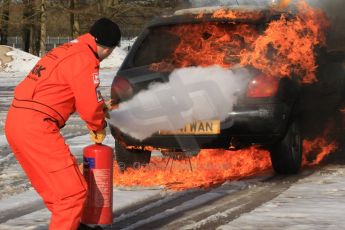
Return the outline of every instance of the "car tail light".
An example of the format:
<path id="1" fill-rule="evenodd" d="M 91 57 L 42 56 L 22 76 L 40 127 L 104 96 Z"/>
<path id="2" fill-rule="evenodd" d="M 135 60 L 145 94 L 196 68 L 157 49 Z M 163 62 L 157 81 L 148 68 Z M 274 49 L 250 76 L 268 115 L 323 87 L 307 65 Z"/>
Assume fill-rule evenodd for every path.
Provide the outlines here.
<path id="1" fill-rule="evenodd" d="M 278 78 L 267 76 L 262 74 L 255 77 L 250 81 L 247 92 L 247 96 L 253 98 L 259 98 L 270 97 L 275 96 L 278 90 L 279 84 L 279 80 Z"/>
<path id="2" fill-rule="evenodd" d="M 133 94 L 133 89 L 131 85 L 128 80 L 120 76 L 116 76 L 112 84 L 111 95 L 112 101 L 115 105 L 116 104 L 125 99 L 130 98 Z"/>

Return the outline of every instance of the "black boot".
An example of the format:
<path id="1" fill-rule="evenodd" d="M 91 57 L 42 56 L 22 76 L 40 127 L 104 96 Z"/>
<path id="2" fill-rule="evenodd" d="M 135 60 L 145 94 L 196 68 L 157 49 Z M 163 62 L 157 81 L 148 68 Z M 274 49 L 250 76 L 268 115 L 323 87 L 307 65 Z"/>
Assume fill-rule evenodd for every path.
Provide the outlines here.
<path id="1" fill-rule="evenodd" d="M 102 230 L 104 229 L 100 226 L 92 226 L 92 227 L 85 224 L 81 223 L 78 228 L 78 230 Z"/>

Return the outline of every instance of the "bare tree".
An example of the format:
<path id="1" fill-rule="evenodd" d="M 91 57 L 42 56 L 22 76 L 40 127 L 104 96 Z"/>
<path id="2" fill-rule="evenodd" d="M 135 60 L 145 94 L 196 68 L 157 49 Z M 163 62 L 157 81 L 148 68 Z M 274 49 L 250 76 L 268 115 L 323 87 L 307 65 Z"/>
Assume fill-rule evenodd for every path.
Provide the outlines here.
<path id="1" fill-rule="evenodd" d="M 9 24 L 9 16 L 10 0 L 3 0 L 3 4 L 1 17 L 0 26 L 0 44 L 5 45 L 7 45 L 8 30 Z"/>
<path id="2" fill-rule="evenodd" d="M 42 56 L 45 55 L 46 51 L 46 40 L 47 34 L 46 36 L 47 29 L 47 25 L 46 27 L 47 21 L 47 15 L 46 4 L 46 0 L 41 0 L 40 9 L 40 53 Z"/>
<path id="3" fill-rule="evenodd" d="M 70 33 L 74 38 L 79 36 L 80 35 L 82 30 L 83 30 L 82 25 L 89 22 L 94 16 L 95 15 L 97 15 L 97 4 L 93 1 L 78 0 L 60 1 L 55 1 L 51 0 L 53 1 L 49 1 L 49 7 L 51 11 L 58 11 L 62 13 L 63 14 L 69 14 L 69 21 Z M 68 3 L 67 5 L 64 3 Z"/>
<path id="4" fill-rule="evenodd" d="M 32 18 L 34 14 L 33 1 L 31 0 L 23 0 L 24 9 L 23 10 L 23 18 L 22 33 L 23 47 L 24 51 L 29 52 L 30 48 L 31 38 L 31 33 L 32 29 L 31 29 L 33 25 Z"/>
<path id="5" fill-rule="evenodd" d="M 24 51 L 29 52 L 38 56 L 39 55 L 40 45 L 40 28 L 39 24 L 40 20 L 40 16 L 39 12 L 36 7 L 38 5 L 36 4 L 38 0 L 23 0 L 24 9 L 23 12 L 23 22 L 22 29 L 23 47 Z"/>
<path id="6" fill-rule="evenodd" d="M 144 23 L 154 16 L 163 13 L 168 13 L 172 11 L 174 7 L 188 0 L 175 0 L 171 1 L 163 0 L 132 1 L 118 0 L 68 0 L 64 1 L 46 0 L 6 0 L 11 3 L 11 19 L 10 26 L 19 32 L 21 30 L 24 44 L 22 48 L 26 51 L 35 54 L 45 54 L 45 38 L 49 34 L 55 36 L 66 36 L 70 34 L 74 38 L 79 36 L 80 34 L 88 31 L 91 24 L 97 19 L 101 17 L 107 17 L 118 23 L 122 31 L 124 36 L 135 36 L 141 29 Z M 5 0 L 0 1 L 2 4 Z M 17 10 L 12 12 L 12 9 Z"/>
<path id="7" fill-rule="evenodd" d="M 70 10 L 71 10 L 69 14 L 70 14 L 70 20 L 71 36 L 74 38 L 78 37 L 80 34 L 79 13 L 74 13 L 76 2 L 77 4 L 77 0 L 70 0 Z"/>
<path id="8" fill-rule="evenodd" d="M 108 14 L 108 11 L 114 7 L 115 6 L 119 4 L 119 1 L 117 0 L 97 0 L 98 11 L 100 15 L 104 15 L 104 16 Z"/>

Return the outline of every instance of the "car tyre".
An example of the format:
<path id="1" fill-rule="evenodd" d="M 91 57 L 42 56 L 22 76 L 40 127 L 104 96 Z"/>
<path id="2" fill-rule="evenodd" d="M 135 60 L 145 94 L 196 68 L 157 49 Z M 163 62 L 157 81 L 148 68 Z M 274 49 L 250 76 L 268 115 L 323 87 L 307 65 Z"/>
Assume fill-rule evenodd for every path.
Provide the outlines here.
<path id="1" fill-rule="evenodd" d="M 115 158 L 117 162 L 119 168 L 122 172 L 126 170 L 128 168 L 133 168 L 138 169 L 146 165 L 150 162 L 151 155 L 151 151 L 142 150 L 138 149 L 134 150 L 128 150 L 123 147 L 116 139 L 115 142 Z"/>
<path id="2" fill-rule="evenodd" d="M 273 145 L 270 150 L 270 154 L 271 158 L 272 166 L 274 170 L 277 174 L 282 174 L 286 175 L 298 173 L 301 167 L 302 161 L 302 139 L 301 134 L 300 127 L 299 123 L 295 120 L 289 126 L 285 136 L 281 141 Z"/>

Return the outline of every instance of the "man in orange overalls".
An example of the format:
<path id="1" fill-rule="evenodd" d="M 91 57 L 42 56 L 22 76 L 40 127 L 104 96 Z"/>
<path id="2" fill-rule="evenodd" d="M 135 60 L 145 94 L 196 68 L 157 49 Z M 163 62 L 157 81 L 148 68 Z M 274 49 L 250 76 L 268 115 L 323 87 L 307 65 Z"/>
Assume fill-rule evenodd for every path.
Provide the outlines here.
<path id="1" fill-rule="evenodd" d="M 86 182 L 79 170 L 75 159 L 59 131 L 65 124 L 71 114 L 77 111 L 80 117 L 85 121 L 90 132 L 91 140 L 97 143 L 101 143 L 105 136 L 105 126 L 104 101 L 98 88 L 99 84 L 99 63 L 108 56 L 119 43 L 121 36 L 120 28 L 109 19 L 103 18 L 95 22 L 88 33 L 79 37 L 75 40 L 56 48 L 51 51 L 39 61 L 25 79 L 15 88 L 13 102 L 6 119 L 5 130 L 7 139 L 16 158 L 19 162 L 30 180 L 33 186 L 41 196 L 48 209 L 52 212 L 49 229 L 69 230 L 88 228 L 87 226 L 79 227 L 84 202 L 86 198 L 87 188 Z"/>

